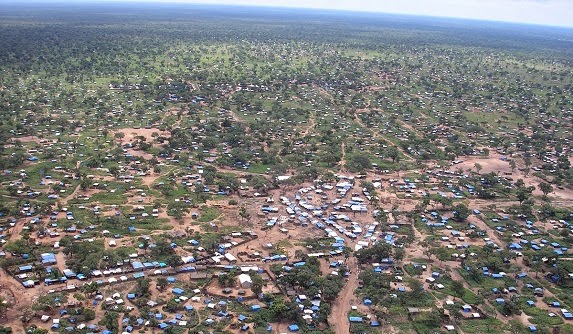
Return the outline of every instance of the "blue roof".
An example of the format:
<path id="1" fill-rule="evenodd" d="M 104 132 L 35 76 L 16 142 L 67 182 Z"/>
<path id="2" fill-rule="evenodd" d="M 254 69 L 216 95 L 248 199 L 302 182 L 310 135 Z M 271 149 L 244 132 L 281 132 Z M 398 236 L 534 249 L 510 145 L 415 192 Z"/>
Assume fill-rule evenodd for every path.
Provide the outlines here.
<path id="1" fill-rule="evenodd" d="M 143 264 L 140 262 L 136 261 L 131 263 L 133 268 L 134 269 L 136 270 L 141 269 L 143 268 Z"/>
<path id="2" fill-rule="evenodd" d="M 288 327 L 290 332 L 291 331 L 299 331 L 299 326 L 295 324 L 290 325 Z"/>

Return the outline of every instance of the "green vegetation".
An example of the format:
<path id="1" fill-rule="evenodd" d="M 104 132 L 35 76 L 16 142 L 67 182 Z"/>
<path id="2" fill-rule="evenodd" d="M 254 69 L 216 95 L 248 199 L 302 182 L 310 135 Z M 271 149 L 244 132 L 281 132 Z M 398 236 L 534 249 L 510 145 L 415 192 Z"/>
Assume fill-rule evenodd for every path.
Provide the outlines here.
<path id="1" fill-rule="evenodd" d="M 297 323 L 305 333 L 329 333 L 336 300 L 344 298 L 344 305 L 367 299 L 372 303 L 337 313 L 385 321 L 379 332 L 435 333 L 450 324 L 465 333 L 528 331 L 519 315 L 523 311 L 540 332 L 573 332 L 561 315 L 549 316 L 549 301 L 571 310 L 573 261 L 572 202 L 573 51 L 570 30 L 372 14 L 256 9 L 236 12 L 237 8 L 147 3 L 136 6 L 87 4 L 50 10 L 44 5 L 3 5 L 0 15 L 0 135 L 2 266 L 19 284 L 59 284 L 21 307 L 22 320 L 35 322 L 40 312 L 55 314 L 71 301 L 59 329 L 90 321 L 117 334 L 142 316 L 155 331 L 161 322 L 151 312 L 187 312 L 183 307 L 196 287 L 219 303 L 223 299 L 209 288 L 234 289 L 241 270 L 226 264 L 249 263 L 271 272 L 250 273 L 249 303 L 241 303 L 234 291 L 228 292 L 230 303 L 192 310 L 183 329 L 171 325 L 165 332 L 219 332 L 249 324 L 248 331 L 263 332 L 269 323 Z M 107 299 L 87 307 L 94 297 L 129 292 L 136 296 L 125 303 Z M 375 332 L 366 321 L 349 325 L 352 333 Z M 246 315 L 245 321 L 219 313 L 223 308 Z M 117 272 L 130 281 L 114 285 L 108 280 Z M 26 333 L 43 333 L 45 329 L 26 322 Z M 2 295 L 0 313 L 8 315 L 12 307 Z M 481 316 L 476 320 L 461 310 L 465 303 Z M 249 309 L 254 296 L 263 306 L 258 313 Z M 45 254 L 54 252 L 59 262 L 41 262 Z M 186 299 L 171 295 L 174 286 L 183 289 Z M 225 251 L 238 256 L 239 260 L 225 259 Z M 91 307 L 103 311 L 97 320 Z M 146 277 L 133 277 L 140 269 Z"/>

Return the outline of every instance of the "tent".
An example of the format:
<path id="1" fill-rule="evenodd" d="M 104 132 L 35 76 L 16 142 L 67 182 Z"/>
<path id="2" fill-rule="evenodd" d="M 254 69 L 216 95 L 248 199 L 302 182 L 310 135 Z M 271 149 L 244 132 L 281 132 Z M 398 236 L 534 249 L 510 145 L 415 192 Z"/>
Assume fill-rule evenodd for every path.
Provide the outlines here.
<path id="1" fill-rule="evenodd" d="M 299 326 L 295 324 L 290 325 L 288 327 L 289 331 L 294 332 L 298 332 L 299 330 Z"/>

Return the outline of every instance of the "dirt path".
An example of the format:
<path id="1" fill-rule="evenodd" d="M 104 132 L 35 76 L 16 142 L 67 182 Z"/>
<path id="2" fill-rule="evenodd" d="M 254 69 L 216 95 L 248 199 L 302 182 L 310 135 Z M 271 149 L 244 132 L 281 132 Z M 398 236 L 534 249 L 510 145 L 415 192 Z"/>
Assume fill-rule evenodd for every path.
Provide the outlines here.
<path id="1" fill-rule="evenodd" d="M 480 219 L 476 218 L 474 219 L 467 220 L 471 223 L 472 223 L 479 228 L 485 231 L 490 232 L 491 230 L 491 233 L 487 233 L 488 237 L 500 247 L 504 248 L 505 250 L 506 243 L 501 240 L 499 235 L 497 231 L 491 228 L 484 222 Z"/>
<path id="2" fill-rule="evenodd" d="M 350 324 L 348 314 L 352 301 L 354 298 L 354 292 L 358 286 L 358 268 L 356 258 L 352 257 L 347 260 L 347 265 L 350 271 L 350 275 L 347 283 L 332 306 L 332 310 L 328 320 L 329 325 L 331 325 L 337 334 L 346 334 L 349 332 Z"/>
<path id="3" fill-rule="evenodd" d="M 74 189 L 69 195 L 64 198 L 61 199 L 62 204 L 65 205 L 76 196 L 80 189 L 80 185 L 77 185 Z"/>
<path id="4" fill-rule="evenodd" d="M 316 113 L 312 111 L 309 117 L 309 124 L 305 130 L 301 135 L 301 137 L 303 137 L 307 136 L 312 129 L 314 129 L 314 128 L 316 124 Z"/>
<path id="5" fill-rule="evenodd" d="M 332 95 L 325 89 L 321 87 L 316 84 L 312 84 L 312 87 L 317 90 L 320 94 L 326 97 L 332 101 L 334 101 L 334 99 Z"/>
<path id="6" fill-rule="evenodd" d="M 345 150 L 345 142 L 342 142 L 341 145 L 341 154 L 340 167 L 340 171 L 343 172 L 345 171 L 345 166 L 346 162 L 345 155 L 346 155 Z"/>
<path id="7" fill-rule="evenodd" d="M 42 293 L 38 293 L 35 289 L 24 289 L 21 284 L 7 274 L 4 270 L 0 270 L 0 289 L 5 290 L 13 296 L 14 300 L 12 305 L 9 309 L 4 319 L 0 319 L 0 323 L 20 323 L 19 319 L 25 310 L 30 308 L 33 303 Z"/>
<path id="8" fill-rule="evenodd" d="M 21 238 L 21 233 L 23 229 L 23 227 L 25 223 L 23 220 L 19 220 L 21 221 L 16 222 L 15 226 L 11 229 L 10 230 L 10 235 L 11 233 L 9 240 L 17 240 Z"/>

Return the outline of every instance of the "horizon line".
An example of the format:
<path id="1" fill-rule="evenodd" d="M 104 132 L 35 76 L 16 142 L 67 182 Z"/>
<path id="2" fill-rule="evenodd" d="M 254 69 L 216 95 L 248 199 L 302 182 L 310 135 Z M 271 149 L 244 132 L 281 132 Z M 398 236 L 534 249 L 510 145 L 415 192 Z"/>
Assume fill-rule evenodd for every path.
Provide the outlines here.
<path id="1" fill-rule="evenodd" d="M 448 19 L 452 20 L 502 24 L 554 28 L 559 28 L 569 30 L 573 30 L 573 22 L 569 25 L 533 22 L 526 22 L 510 20 L 500 20 L 485 18 L 478 18 L 449 15 L 435 15 L 427 14 L 398 12 L 375 10 L 366 10 L 342 8 L 311 7 L 265 4 L 247 4 L 243 3 L 239 4 L 224 3 L 194 2 L 188 2 L 184 0 L 91 0 L 83 1 L 79 3 L 71 0 L 36 0 L 16 2 L 9 0 L 0 0 L 0 4 L 15 7 L 21 7 L 33 5 L 64 4 L 70 4 L 78 6 L 93 4 L 104 4 L 108 5 L 117 4 L 139 4 L 162 5 L 180 5 L 197 6 L 220 7 L 235 7 L 248 8 L 271 9 L 282 9 L 300 11 L 318 12 L 322 11 L 327 12 L 341 12 L 380 15 L 378 14 L 413 17 L 437 19 Z"/>

